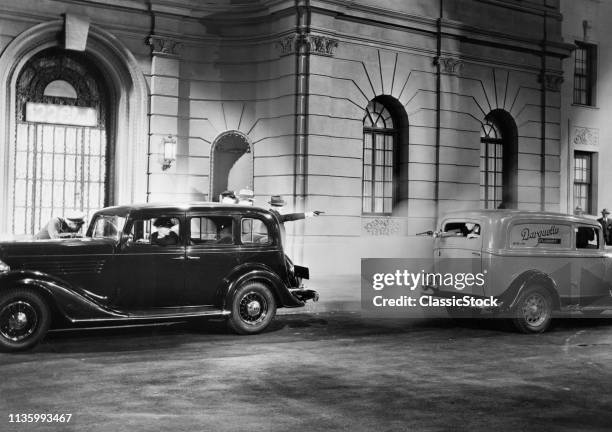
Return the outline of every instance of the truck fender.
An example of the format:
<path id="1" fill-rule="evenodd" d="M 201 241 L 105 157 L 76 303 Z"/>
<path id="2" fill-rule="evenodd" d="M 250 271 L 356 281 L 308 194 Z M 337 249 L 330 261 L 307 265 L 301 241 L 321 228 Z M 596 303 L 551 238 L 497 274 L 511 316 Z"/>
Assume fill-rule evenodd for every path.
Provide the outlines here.
<path id="1" fill-rule="evenodd" d="M 537 285 L 547 290 L 553 302 L 553 309 L 558 310 L 560 307 L 560 301 L 556 282 L 547 274 L 538 270 L 533 269 L 524 272 L 514 279 L 508 288 L 498 297 L 502 304 L 502 311 L 509 311 L 515 308 L 518 299 L 523 292 L 529 287 L 533 285 Z"/>

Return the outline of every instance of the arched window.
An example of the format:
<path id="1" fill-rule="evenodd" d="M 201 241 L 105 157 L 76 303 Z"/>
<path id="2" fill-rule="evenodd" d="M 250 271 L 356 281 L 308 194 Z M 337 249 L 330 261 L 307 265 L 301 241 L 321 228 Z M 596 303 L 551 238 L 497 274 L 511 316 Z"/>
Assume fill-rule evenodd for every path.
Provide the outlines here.
<path id="1" fill-rule="evenodd" d="M 517 156 L 518 146 L 516 125 L 510 115 L 505 111 L 498 109 L 488 114 L 481 126 L 480 176 L 480 194 L 481 208 L 515 208 L 517 199 Z"/>
<path id="2" fill-rule="evenodd" d="M 35 234 L 52 216 L 60 216 L 69 210 L 81 210 L 87 215 L 110 203 L 110 162 L 107 156 L 111 151 L 107 132 L 108 118 L 108 90 L 101 72 L 93 62 L 84 54 L 52 48 L 42 51 L 29 60 L 17 77 L 16 144 L 12 152 L 12 198 L 10 202 L 12 233 L 17 234 Z"/>
<path id="3" fill-rule="evenodd" d="M 495 123 L 491 121 L 485 121 L 482 126 L 481 139 L 480 168 L 481 177 L 480 186 L 480 200 L 484 208 L 496 208 L 502 203 L 503 187 L 503 143 L 499 129 Z"/>
<path id="4" fill-rule="evenodd" d="M 394 173 L 396 165 L 396 149 L 398 137 L 397 125 L 390 110 L 380 102 L 373 100 L 368 104 L 363 121 L 363 166 L 362 189 L 362 213 L 367 214 L 391 214 L 394 202 Z"/>

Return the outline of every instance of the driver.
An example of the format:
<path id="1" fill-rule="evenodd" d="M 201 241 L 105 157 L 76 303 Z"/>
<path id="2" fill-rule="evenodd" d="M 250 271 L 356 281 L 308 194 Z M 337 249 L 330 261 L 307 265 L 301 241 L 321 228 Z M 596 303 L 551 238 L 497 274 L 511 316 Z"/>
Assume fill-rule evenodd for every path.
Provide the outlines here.
<path id="1" fill-rule="evenodd" d="M 165 217 L 157 218 L 153 224 L 158 230 L 151 235 L 151 244 L 155 244 L 161 246 L 174 245 L 178 244 L 179 240 L 178 235 L 170 229 L 176 224 L 173 223 L 171 218 Z"/>

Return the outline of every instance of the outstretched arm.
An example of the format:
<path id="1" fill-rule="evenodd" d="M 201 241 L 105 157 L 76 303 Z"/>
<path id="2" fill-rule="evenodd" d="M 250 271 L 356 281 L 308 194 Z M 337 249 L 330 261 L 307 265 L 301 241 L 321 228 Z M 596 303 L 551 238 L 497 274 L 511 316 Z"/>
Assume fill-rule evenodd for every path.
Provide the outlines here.
<path id="1" fill-rule="evenodd" d="M 304 219 L 308 217 L 318 216 L 324 212 L 320 211 L 316 211 L 301 213 L 291 213 L 283 215 L 280 215 L 281 221 L 282 222 L 286 222 Z"/>

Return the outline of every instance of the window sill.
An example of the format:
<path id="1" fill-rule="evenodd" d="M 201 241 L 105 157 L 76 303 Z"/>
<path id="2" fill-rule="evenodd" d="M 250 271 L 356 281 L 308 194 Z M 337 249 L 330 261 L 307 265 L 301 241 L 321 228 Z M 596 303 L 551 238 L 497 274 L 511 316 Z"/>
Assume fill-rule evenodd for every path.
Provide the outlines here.
<path id="1" fill-rule="evenodd" d="M 589 109 L 592 110 L 597 110 L 601 109 L 597 106 L 593 105 L 585 105 L 576 103 L 572 103 L 571 105 L 572 107 Z"/>

